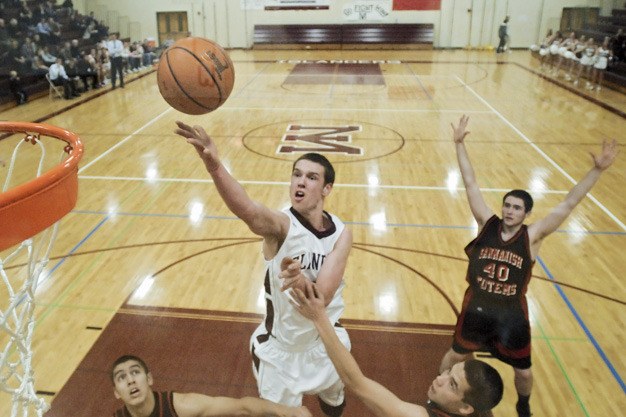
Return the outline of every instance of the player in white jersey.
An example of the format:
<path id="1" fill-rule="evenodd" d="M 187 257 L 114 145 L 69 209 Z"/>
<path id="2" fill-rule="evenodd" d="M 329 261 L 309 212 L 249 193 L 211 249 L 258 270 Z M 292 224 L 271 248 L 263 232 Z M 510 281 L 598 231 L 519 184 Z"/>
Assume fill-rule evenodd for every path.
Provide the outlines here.
<path id="1" fill-rule="evenodd" d="M 342 343 L 350 349 L 350 343 L 346 331 L 336 323 L 344 309 L 342 296 L 343 276 L 352 242 L 352 234 L 339 219 L 323 210 L 324 201 L 333 189 L 334 169 L 328 160 L 320 154 L 312 153 L 303 155 L 293 164 L 290 188 L 291 208 L 283 211 L 274 210 L 250 199 L 243 188 L 228 172 L 218 158 L 216 146 L 202 127 L 177 122 L 177 132 L 196 148 L 220 195 L 231 211 L 245 222 L 253 233 L 263 237 L 263 253 L 266 264 L 265 281 L 266 317 L 251 337 L 253 368 L 260 396 L 265 399 L 291 406 L 301 405 L 303 394 L 317 395 L 323 412 L 330 417 L 340 417 L 345 405 L 343 385 L 328 356 L 313 324 L 301 317 L 289 302 L 290 297 L 285 290 L 291 288 L 305 289 L 305 278 L 314 281 L 327 301 L 327 312 Z M 298 259 L 303 266 L 303 273 L 294 278 L 281 279 L 281 260 L 285 257 Z"/>

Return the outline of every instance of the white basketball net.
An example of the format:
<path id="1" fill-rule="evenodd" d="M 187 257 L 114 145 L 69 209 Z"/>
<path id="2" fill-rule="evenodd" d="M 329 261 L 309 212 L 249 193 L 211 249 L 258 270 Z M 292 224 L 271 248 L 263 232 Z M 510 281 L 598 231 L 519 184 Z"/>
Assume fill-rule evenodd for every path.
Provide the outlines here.
<path id="1" fill-rule="evenodd" d="M 32 340 L 35 323 L 33 315 L 35 307 L 35 294 L 39 281 L 45 276 L 44 269 L 48 262 L 52 245 L 56 237 L 58 226 L 58 222 L 46 230 L 14 247 L 0 252 L 0 275 L 4 285 L 0 287 L 0 347 L 5 346 L 0 353 L 0 390 L 12 395 L 11 417 L 41 416 L 49 408 L 45 401 L 37 396 L 34 385 L 34 374 L 32 366 Z M 8 168 L 2 192 L 8 189 L 14 179 L 14 171 L 20 152 L 31 153 L 33 148 L 40 151 L 38 167 L 35 176 L 40 176 L 44 169 L 45 149 L 38 135 L 27 134 L 15 147 Z"/>

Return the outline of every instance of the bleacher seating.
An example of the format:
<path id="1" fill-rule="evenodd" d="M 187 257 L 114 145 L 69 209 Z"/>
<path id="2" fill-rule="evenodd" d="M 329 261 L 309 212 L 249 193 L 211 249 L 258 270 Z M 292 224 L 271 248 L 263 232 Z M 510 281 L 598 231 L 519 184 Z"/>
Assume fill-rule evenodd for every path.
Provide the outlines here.
<path id="1" fill-rule="evenodd" d="M 355 49 L 371 47 L 382 48 L 386 47 L 391 48 L 431 49 L 433 44 L 434 30 L 434 24 L 337 24 L 323 25 L 254 25 L 254 48 L 279 48 L 306 48 L 315 47 L 329 49 Z"/>
<path id="2" fill-rule="evenodd" d="M 83 39 L 83 30 L 70 30 L 68 24 L 69 20 L 69 16 L 59 13 L 55 20 L 62 25 L 61 39 L 58 45 L 53 46 L 53 49 L 63 44 L 63 42 L 78 38 L 81 49 L 88 49 L 95 47 L 96 39 Z M 40 96 L 47 95 L 49 86 L 44 74 L 28 73 L 30 74 L 19 74 L 25 89 L 31 98 Z M 14 100 L 9 90 L 9 76 L 10 66 L 5 62 L 0 62 L 0 107 L 9 106 L 13 104 Z M 5 7 L 2 11 L 1 16 L 7 24 L 10 19 L 19 17 L 19 9 L 12 7 Z M 43 0 L 30 0 L 26 2 L 32 9 Z"/>

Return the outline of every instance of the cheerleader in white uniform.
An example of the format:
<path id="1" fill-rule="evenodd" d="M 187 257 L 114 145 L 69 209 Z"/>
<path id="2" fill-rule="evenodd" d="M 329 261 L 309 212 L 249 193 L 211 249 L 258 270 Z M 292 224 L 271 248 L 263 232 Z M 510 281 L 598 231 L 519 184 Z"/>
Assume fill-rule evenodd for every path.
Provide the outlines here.
<path id="1" fill-rule="evenodd" d="M 583 71 L 585 72 L 585 78 L 589 79 L 591 69 L 593 65 L 596 48 L 593 38 L 589 38 L 585 44 L 585 48 L 582 52 L 579 68 L 574 85 L 578 85 L 580 77 Z M 587 86 L 590 86 L 590 84 L 587 80 Z"/>
<path id="2" fill-rule="evenodd" d="M 608 61 L 612 55 L 609 45 L 610 37 L 606 36 L 604 39 L 603 44 L 596 49 L 595 56 L 595 61 L 593 66 L 593 70 L 591 80 L 591 89 L 593 89 L 593 84 L 597 84 L 596 86 L 596 90 L 599 91 L 601 90 L 601 85 L 603 81 L 604 73 L 608 65 Z"/>

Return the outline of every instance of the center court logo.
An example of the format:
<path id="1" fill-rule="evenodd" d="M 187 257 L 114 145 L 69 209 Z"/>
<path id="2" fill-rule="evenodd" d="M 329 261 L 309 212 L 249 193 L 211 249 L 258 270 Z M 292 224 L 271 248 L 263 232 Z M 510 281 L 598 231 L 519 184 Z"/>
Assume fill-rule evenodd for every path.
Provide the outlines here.
<path id="1" fill-rule="evenodd" d="M 399 133 L 386 127 L 364 122 L 341 120 L 303 120 L 297 121 L 278 123 L 262 126 L 250 131 L 243 136 L 243 145 L 252 152 L 274 159 L 291 160 L 301 154 L 312 152 L 322 153 L 328 156 L 332 156 L 333 162 L 350 162 L 374 159 L 391 154 L 402 148 L 405 140 Z"/>

